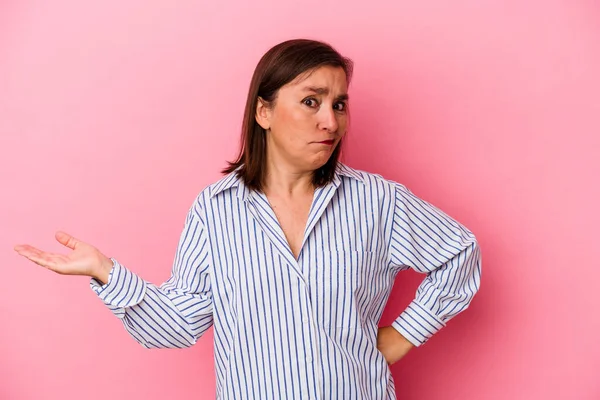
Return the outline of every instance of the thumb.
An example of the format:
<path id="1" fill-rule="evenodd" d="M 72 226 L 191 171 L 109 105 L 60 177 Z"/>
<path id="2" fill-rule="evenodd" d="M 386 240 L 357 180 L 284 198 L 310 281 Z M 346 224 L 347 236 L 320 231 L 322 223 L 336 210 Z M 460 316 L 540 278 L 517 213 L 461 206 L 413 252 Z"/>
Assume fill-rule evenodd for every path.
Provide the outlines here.
<path id="1" fill-rule="evenodd" d="M 57 231 L 55 235 L 56 240 L 63 245 L 71 249 L 75 249 L 75 248 L 80 241 L 74 237 L 62 231 Z"/>

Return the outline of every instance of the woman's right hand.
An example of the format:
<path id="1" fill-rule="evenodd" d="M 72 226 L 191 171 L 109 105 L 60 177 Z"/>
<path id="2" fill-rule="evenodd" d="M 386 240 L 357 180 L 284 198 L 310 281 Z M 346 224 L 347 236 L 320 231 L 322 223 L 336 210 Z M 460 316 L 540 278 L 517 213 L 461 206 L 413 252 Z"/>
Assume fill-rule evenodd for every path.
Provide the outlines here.
<path id="1" fill-rule="evenodd" d="M 62 231 L 58 231 L 55 236 L 58 242 L 72 250 L 70 254 L 66 255 L 45 252 L 26 244 L 14 246 L 14 250 L 21 255 L 39 265 L 62 275 L 80 275 L 89 276 L 95 278 L 104 284 L 108 281 L 108 276 L 112 268 L 113 264 L 112 260 L 104 255 L 97 249 L 91 245 L 81 241 L 70 235 Z"/>

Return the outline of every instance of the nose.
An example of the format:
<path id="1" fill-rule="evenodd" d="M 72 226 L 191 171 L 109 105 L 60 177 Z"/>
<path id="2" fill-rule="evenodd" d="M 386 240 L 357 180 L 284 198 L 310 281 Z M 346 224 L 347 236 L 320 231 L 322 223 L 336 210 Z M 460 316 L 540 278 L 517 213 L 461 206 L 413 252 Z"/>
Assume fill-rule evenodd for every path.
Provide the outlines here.
<path id="1" fill-rule="evenodd" d="M 332 108 L 328 107 L 322 107 L 319 111 L 320 116 L 319 121 L 319 129 L 327 130 L 328 132 L 333 133 L 337 131 L 339 126 L 336 114 Z"/>

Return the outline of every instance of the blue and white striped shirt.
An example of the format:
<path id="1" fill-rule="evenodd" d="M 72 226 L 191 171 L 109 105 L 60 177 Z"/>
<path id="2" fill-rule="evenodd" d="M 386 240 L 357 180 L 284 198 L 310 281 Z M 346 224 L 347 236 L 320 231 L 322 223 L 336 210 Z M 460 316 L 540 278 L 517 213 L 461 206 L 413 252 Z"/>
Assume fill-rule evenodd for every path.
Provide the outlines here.
<path id="1" fill-rule="evenodd" d="M 248 189 L 234 172 L 202 190 L 190 207 L 178 245 L 170 278 L 159 287 L 145 281 L 113 259 L 113 268 L 105 285 L 92 278 L 91 287 L 123 323 L 130 335 L 145 348 L 182 348 L 192 345 L 213 325 L 217 399 L 396 399 L 394 382 L 385 358 L 377 348 L 378 324 L 398 272 L 410 268 L 427 275 L 418 288 L 415 299 L 393 323 L 393 327 L 416 346 L 423 344 L 452 318 L 467 308 L 480 286 L 481 266 L 480 249 L 472 232 L 436 207 L 417 197 L 403 185 L 339 163 L 333 181 L 315 191 L 299 256 L 295 258 L 265 194 Z"/>

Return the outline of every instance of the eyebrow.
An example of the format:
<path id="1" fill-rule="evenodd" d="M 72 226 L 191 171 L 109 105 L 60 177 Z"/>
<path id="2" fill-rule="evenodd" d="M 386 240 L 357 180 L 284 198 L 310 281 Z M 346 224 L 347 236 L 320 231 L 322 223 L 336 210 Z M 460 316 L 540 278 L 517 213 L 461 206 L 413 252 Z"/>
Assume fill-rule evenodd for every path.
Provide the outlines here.
<path id="1" fill-rule="evenodd" d="M 325 95 L 329 94 L 329 90 L 328 88 L 318 87 L 307 87 L 303 88 L 304 91 L 308 91 L 321 95 Z M 348 101 L 349 97 L 347 93 L 345 93 L 338 96 L 337 96 L 336 100 L 344 100 Z"/>

